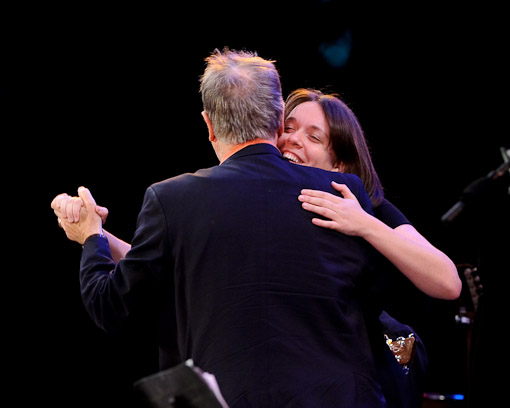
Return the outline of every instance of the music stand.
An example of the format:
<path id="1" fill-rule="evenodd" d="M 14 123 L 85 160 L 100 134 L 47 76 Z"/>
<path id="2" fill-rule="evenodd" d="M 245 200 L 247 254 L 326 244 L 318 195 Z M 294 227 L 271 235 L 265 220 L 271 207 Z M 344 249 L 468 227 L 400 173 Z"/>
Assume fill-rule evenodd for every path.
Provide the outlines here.
<path id="1" fill-rule="evenodd" d="M 216 396 L 205 380 L 200 369 L 194 365 L 192 359 L 168 369 L 141 379 L 134 383 L 134 388 L 138 392 L 149 407 L 156 408 L 225 408 L 227 404 L 222 404 Z"/>

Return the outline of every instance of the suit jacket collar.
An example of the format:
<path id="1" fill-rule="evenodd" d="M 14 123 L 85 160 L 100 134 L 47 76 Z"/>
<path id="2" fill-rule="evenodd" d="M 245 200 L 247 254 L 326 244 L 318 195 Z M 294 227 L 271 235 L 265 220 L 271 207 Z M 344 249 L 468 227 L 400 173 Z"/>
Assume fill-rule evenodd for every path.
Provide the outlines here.
<path id="1" fill-rule="evenodd" d="M 235 160 L 244 157 L 252 155 L 269 154 L 273 154 L 281 157 L 280 151 L 274 146 L 270 144 L 266 143 L 257 143 L 259 144 L 250 145 L 242 149 L 231 156 L 225 160 L 222 164 L 225 164 L 232 160 Z"/>

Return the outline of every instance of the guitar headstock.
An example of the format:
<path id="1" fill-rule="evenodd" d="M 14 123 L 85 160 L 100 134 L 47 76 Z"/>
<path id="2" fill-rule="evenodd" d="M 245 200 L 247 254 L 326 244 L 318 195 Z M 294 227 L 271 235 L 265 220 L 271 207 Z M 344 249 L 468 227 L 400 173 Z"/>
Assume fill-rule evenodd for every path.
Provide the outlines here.
<path id="1" fill-rule="evenodd" d="M 463 289 L 458 301 L 459 305 L 459 312 L 455 319 L 462 324 L 469 324 L 471 323 L 478 308 L 479 300 L 483 293 L 483 286 L 481 282 L 481 278 L 477 268 L 469 264 L 461 264 L 456 266 L 463 284 Z"/>

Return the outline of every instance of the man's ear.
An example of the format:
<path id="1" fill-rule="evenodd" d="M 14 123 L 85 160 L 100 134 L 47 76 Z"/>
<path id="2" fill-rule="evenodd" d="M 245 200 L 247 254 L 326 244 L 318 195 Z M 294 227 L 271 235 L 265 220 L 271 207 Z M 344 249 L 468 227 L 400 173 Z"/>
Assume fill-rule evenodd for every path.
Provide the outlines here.
<path id="1" fill-rule="evenodd" d="M 206 111 L 205 110 L 201 112 L 203 118 L 207 126 L 209 135 L 209 141 L 211 142 L 215 142 L 216 140 L 216 135 L 215 137 L 213 126 L 211 121 Z"/>
<path id="2" fill-rule="evenodd" d="M 283 110 L 282 115 L 280 126 L 278 130 L 278 138 L 283 135 L 285 126 L 285 110 L 284 112 Z"/>

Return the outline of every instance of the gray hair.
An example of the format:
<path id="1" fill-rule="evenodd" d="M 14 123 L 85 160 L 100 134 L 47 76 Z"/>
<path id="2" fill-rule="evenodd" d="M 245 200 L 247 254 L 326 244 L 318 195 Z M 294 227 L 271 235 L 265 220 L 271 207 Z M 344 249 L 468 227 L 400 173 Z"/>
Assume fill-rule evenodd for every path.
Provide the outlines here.
<path id="1" fill-rule="evenodd" d="M 284 105 L 279 75 L 272 61 L 266 60 L 260 57 L 254 52 L 230 50 L 226 47 L 223 51 L 215 50 L 206 60 L 207 66 L 200 80 L 200 89 L 204 109 L 207 113 L 212 123 L 216 137 L 221 141 L 233 144 L 239 144 L 259 138 L 273 141 L 281 124 Z"/>

